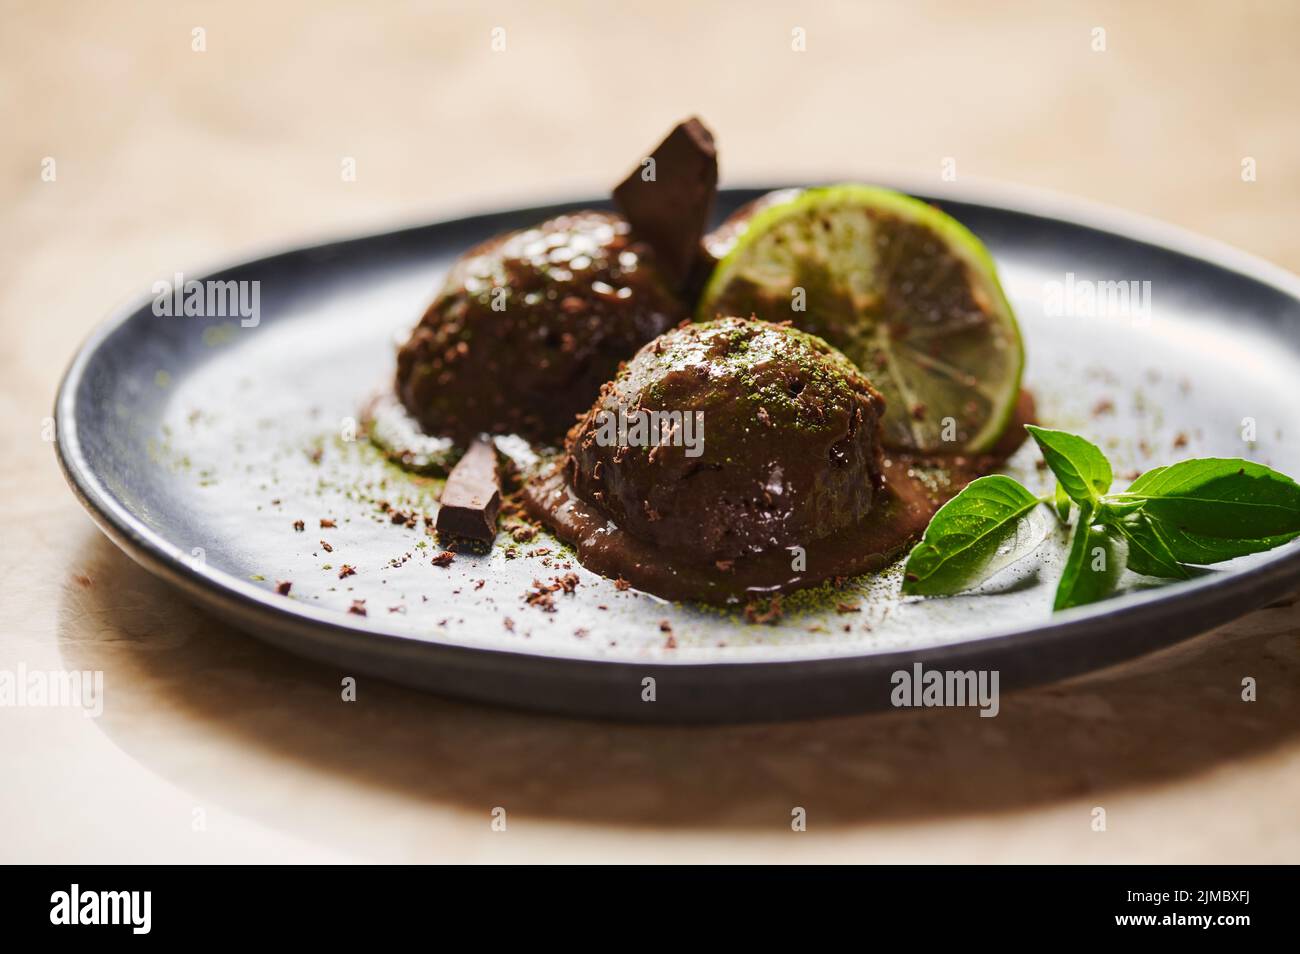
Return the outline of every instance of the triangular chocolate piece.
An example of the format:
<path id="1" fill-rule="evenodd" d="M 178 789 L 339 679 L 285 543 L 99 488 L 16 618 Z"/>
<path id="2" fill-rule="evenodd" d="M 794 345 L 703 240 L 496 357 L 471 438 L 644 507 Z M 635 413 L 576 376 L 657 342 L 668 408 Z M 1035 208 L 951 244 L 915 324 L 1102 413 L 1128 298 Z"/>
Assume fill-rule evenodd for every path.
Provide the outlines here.
<path id="1" fill-rule="evenodd" d="M 614 201 L 632 227 L 633 234 L 650 245 L 656 254 L 660 268 L 680 290 L 686 287 L 702 254 L 701 241 L 710 217 L 718 179 L 717 157 L 712 134 L 697 118 L 691 118 L 675 127 L 663 142 L 613 192 Z"/>

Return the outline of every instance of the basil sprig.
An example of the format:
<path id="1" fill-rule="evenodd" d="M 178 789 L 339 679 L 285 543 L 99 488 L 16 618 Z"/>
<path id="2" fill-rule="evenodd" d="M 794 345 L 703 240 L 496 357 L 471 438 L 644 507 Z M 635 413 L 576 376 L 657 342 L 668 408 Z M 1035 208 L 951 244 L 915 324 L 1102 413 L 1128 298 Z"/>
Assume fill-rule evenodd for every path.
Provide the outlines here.
<path id="1" fill-rule="evenodd" d="M 998 475 L 976 479 L 937 512 L 905 564 L 903 593 L 929 596 L 950 595 L 976 586 L 1001 568 L 1033 551 L 1044 536 L 1037 518 L 1040 504 L 1048 504 L 1063 524 L 1075 513 L 1067 559 L 1056 591 L 1054 611 L 1095 602 L 1113 593 L 1124 570 L 1165 579 L 1189 579 L 1189 566 L 1202 566 L 1273 548 L 1300 536 L 1300 484 L 1261 464 L 1240 459 L 1213 458 L 1189 460 L 1146 472 L 1122 492 L 1110 493 L 1114 470 L 1102 451 L 1086 439 L 1063 431 L 1027 426 L 1057 480 L 1055 492 L 1039 498 L 1010 477 Z"/>

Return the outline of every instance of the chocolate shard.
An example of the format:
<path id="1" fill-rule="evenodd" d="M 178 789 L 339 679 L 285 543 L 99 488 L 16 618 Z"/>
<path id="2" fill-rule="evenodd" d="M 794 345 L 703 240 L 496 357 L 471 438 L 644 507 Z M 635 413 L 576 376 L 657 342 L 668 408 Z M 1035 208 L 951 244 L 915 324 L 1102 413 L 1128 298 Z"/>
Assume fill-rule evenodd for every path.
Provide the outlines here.
<path id="1" fill-rule="evenodd" d="M 630 224 L 634 234 L 653 248 L 661 268 L 680 290 L 687 290 L 697 276 L 703 257 L 701 242 L 711 214 L 718 178 L 717 156 L 712 133 L 695 117 L 677 125 L 658 147 L 613 192 L 613 200 Z"/>
<path id="2" fill-rule="evenodd" d="M 471 443 L 467 451 L 448 476 L 441 498 L 436 520 L 436 531 L 442 537 L 468 539 L 488 543 L 494 541 L 501 498 L 500 483 L 495 447 L 490 440 L 478 438 Z"/>

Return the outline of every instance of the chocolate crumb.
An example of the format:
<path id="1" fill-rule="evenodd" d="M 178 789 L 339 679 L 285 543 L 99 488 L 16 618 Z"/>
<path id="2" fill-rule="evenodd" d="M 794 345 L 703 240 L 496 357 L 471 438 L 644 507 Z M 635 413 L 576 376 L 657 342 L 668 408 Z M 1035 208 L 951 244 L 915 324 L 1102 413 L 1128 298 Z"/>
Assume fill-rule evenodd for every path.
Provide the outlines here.
<path id="1" fill-rule="evenodd" d="M 327 552 L 333 552 L 333 546 L 324 540 L 320 540 L 320 544 L 323 549 Z"/>
<path id="2" fill-rule="evenodd" d="M 300 519 L 294 521 L 293 526 L 294 530 L 298 532 L 304 531 L 305 527 L 305 522 Z"/>
<path id="3" fill-rule="evenodd" d="M 546 612 L 555 612 L 554 598 L 550 593 L 542 592 L 532 592 L 527 595 L 526 601 L 529 605 L 534 606 Z"/>
<path id="4" fill-rule="evenodd" d="M 527 524 L 523 524 L 510 529 L 510 535 L 513 540 L 518 543 L 527 543 L 532 541 L 536 536 L 538 532 L 538 528 Z"/>
<path id="5" fill-rule="evenodd" d="M 525 592 L 524 597 L 528 605 L 535 606 L 548 612 L 555 612 L 555 607 L 553 594 L 557 592 L 572 593 L 578 584 L 577 574 L 568 574 L 564 577 L 554 577 L 549 584 L 544 584 L 535 578 L 532 583 L 532 589 Z"/>
<path id="6" fill-rule="evenodd" d="M 771 597 L 765 609 L 760 608 L 760 602 L 755 600 L 748 603 L 745 608 L 744 615 L 747 622 L 751 624 L 772 624 L 783 617 L 782 596 L 778 594 Z"/>
<path id="7" fill-rule="evenodd" d="M 363 599 L 354 599 L 348 611 L 349 613 L 362 616 L 367 616 L 366 601 Z"/>
<path id="8" fill-rule="evenodd" d="M 276 585 L 276 593 L 283 596 L 289 595 L 292 585 L 292 581 L 278 581 Z"/>
<path id="9" fill-rule="evenodd" d="M 434 566 L 443 567 L 445 568 L 451 564 L 455 557 L 454 551 L 445 549 L 434 556 L 431 561 Z"/>
<path id="10" fill-rule="evenodd" d="M 338 578 L 343 579 L 356 574 L 355 568 L 350 565 L 345 564 L 340 567 Z"/>

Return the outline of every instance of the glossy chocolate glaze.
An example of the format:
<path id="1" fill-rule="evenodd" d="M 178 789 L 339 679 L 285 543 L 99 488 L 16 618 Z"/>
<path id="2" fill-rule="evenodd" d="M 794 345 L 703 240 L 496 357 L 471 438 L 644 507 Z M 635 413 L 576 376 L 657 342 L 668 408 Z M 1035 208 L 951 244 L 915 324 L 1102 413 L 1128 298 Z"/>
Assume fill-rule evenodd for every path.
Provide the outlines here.
<path id="1" fill-rule="evenodd" d="M 654 252 L 631 236 L 627 222 L 612 213 L 585 211 L 557 217 L 536 227 L 503 235 L 477 246 L 458 259 L 433 302 L 398 355 L 397 396 L 428 433 L 443 436 L 462 446 L 481 433 L 517 433 L 534 440 L 558 441 L 619 367 L 637 348 L 687 317 L 686 308 L 656 268 Z"/>
<path id="2" fill-rule="evenodd" d="M 880 422 L 884 400 L 850 362 L 820 339 L 790 327 L 746 319 L 730 318 L 676 328 L 639 350 L 569 434 L 567 476 L 573 491 L 630 533 L 670 553 L 687 553 L 710 560 L 727 560 L 792 544 L 808 545 L 860 521 L 870 510 L 881 481 Z M 615 440 L 614 422 L 625 420 L 625 436 Z"/>

